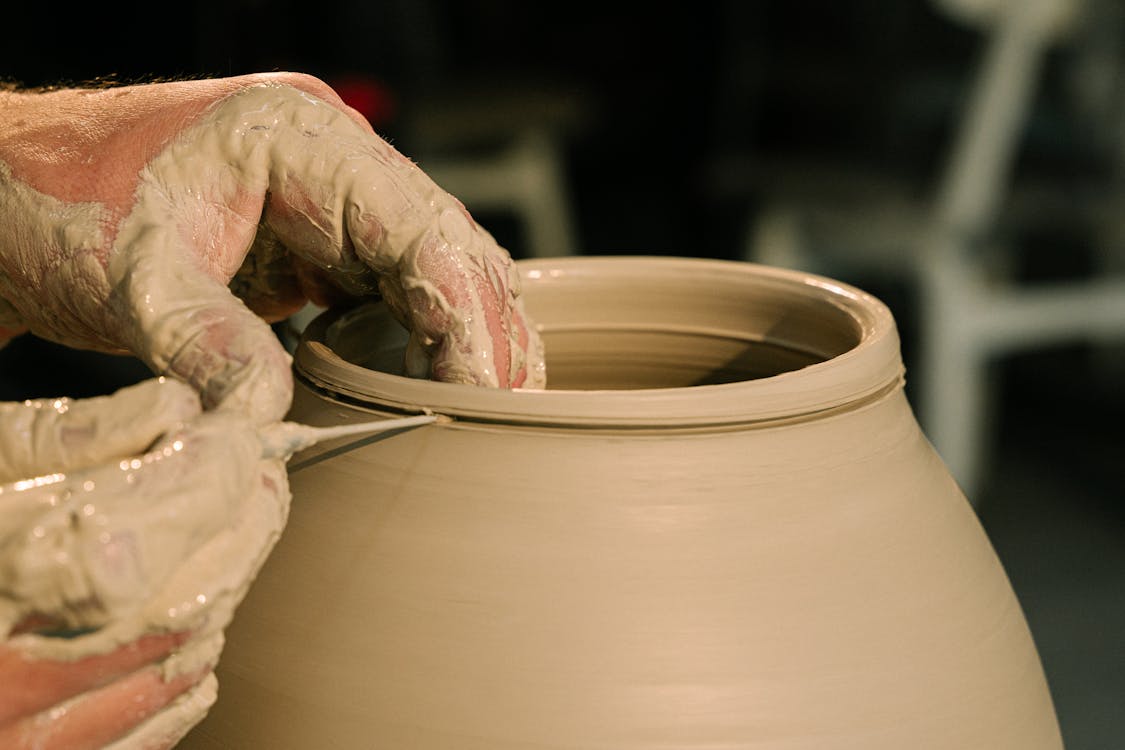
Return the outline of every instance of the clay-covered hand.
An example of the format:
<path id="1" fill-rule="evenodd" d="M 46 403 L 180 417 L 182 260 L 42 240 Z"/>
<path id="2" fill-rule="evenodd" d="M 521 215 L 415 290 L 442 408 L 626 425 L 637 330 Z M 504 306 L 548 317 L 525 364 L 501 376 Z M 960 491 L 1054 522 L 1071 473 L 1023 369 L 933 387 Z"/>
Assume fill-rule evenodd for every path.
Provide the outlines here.
<path id="1" fill-rule="evenodd" d="M 413 374 L 499 387 L 539 386 L 544 377 L 540 340 L 522 308 L 517 275 L 509 256 L 460 204 L 381 138 L 322 81 L 305 75 L 284 73 L 97 89 L 0 93 L 0 301 L 0 336 L 25 330 L 72 346 L 134 353 L 160 373 L 174 375 L 198 388 L 206 406 L 234 406 L 262 424 L 282 417 L 292 395 L 288 356 L 264 321 L 291 315 L 309 299 L 323 305 L 380 291 L 412 334 L 408 368 Z"/>
<path id="2" fill-rule="evenodd" d="M 56 736 L 53 721 L 61 718 L 65 736 L 104 737 L 145 722 L 129 736 L 146 738 L 142 746 L 159 747 L 200 719 L 215 696 L 214 677 L 209 674 L 221 651 L 223 630 L 284 526 L 290 496 L 282 458 L 264 458 L 258 428 L 245 416 L 222 410 L 203 413 L 196 391 L 183 383 L 159 378 L 98 399 L 69 401 L 64 399 L 0 405 L 0 645 L 0 747 L 11 747 L 4 732 L 45 741 Z M 100 709 L 136 699 L 130 711 L 111 719 Z M 71 710 L 70 696 L 98 688 L 78 699 L 85 708 Z"/>

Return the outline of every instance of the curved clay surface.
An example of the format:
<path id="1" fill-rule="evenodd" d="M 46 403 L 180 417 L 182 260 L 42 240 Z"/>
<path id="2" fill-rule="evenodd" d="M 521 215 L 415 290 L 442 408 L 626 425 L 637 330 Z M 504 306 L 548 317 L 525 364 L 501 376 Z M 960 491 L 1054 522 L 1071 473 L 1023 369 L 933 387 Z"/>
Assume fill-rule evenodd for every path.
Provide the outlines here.
<path id="1" fill-rule="evenodd" d="M 707 262 L 666 258 L 563 258 L 547 263 L 521 262 L 525 301 L 529 314 L 538 322 L 548 350 L 548 392 L 506 391 L 399 378 L 405 335 L 381 307 L 364 308 L 341 319 L 323 318 L 311 325 L 306 343 L 297 353 L 297 371 L 314 383 L 362 400 L 377 392 L 379 404 L 412 411 L 424 407 L 461 417 L 529 423 L 641 426 L 645 424 L 728 424 L 813 413 L 871 395 L 901 376 L 897 331 L 888 309 L 868 294 L 829 280 L 742 263 Z M 783 354 L 788 369 L 819 362 L 781 377 L 749 381 L 736 375 L 765 376 Z M 755 348 L 771 350 L 764 366 Z M 737 382 L 700 386 L 707 378 Z M 638 389 L 631 392 L 607 393 L 603 390 Z"/>
<path id="2" fill-rule="evenodd" d="M 220 695 L 211 715 L 183 742 L 185 747 L 508 749 L 522 748 L 832 750 L 968 749 L 1057 750 L 1062 745 L 1038 657 L 1011 587 L 973 512 L 917 426 L 904 395 L 894 322 L 878 300 L 828 280 L 738 263 L 644 258 L 574 258 L 521 263 L 528 309 L 544 329 L 551 391 L 510 393 L 412 380 L 362 367 L 377 360 L 397 368 L 392 333 L 374 330 L 377 309 L 319 322 L 301 348 L 293 418 L 312 424 L 340 424 L 427 407 L 456 416 L 452 424 L 430 425 L 373 441 L 339 442 L 300 453 L 290 464 L 294 501 L 288 528 L 234 620 L 220 670 Z"/>

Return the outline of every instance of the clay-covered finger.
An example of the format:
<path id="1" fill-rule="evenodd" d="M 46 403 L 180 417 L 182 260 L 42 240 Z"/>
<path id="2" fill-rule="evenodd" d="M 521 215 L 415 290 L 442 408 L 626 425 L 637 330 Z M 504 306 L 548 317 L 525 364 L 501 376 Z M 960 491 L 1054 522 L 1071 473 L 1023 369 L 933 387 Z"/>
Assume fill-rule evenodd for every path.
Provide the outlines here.
<path id="1" fill-rule="evenodd" d="M 366 241 L 372 234 L 364 232 L 371 221 L 348 223 L 361 257 L 373 268 L 386 268 L 379 279 L 382 293 L 401 320 L 412 332 L 413 370 L 417 370 L 418 352 L 426 352 L 431 365 L 425 376 L 439 380 L 497 387 L 543 387 L 545 375 L 540 337 L 523 308 L 518 274 L 510 256 L 469 214 L 465 207 L 419 172 L 403 172 L 403 182 L 418 196 L 412 205 L 421 204 L 425 209 L 406 213 L 412 221 L 401 220 L 397 231 L 378 234 L 375 246 Z M 362 204 L 376 199 L 365 186 L 357 185 L 354 200 Z M 366 216 L 374 211 L 351 211 L 348 218 Z"/>
<path id="2" fill-rule="evenodd" d="M 429 231 L 416 248 L 405 253 L 396 272 L 384 275 L 380 286 L 389 305 L 412 332 L 408 354 L 407 373 L 417 377 L 431 377 L 437 380 L 500 387 L 544 387 L 545 381 L 542 340 L 523 308 L 518 275 L 510 257 L 485 231 L 476 226 L 464 211 L 451 207 Z"/>
<path id="3" fill-rule="evenodd" d="M 205 667 L 197 672 L 166 679 L 158 666 L 152 666 L 136 671 L 59 706 L 0 727 L 0 746 L 12 750 L 97 750 L 126 735 L 158 713 L 210 674 L 210 667 Z"/>
<path id="4" fill-rule="evenodd" d="M 168 705 L 103 750 L 170 750 L 178 744 L 194 726 L 204 719 L 217 697 L 217 681 L 215 673 L 211 673 L 179 695 Z"/>
<path id="5" fill-rule="evenodd" d="M 86 468 L 112 459 L 143 452 L 167 431 L 176 428 L 200 413 L 199 397 L 192 388 L 173 379 L 158 378 L 124 388 L 109 396 L 76 400 L 61 398 L 0 404 L 0 483 L 57 472 L 63 472 Z"/>
<path id="6" fill-rule="evenodd" d="M 402 272 L 397 278 L 406 301 L 408 323 L 417 336 L 425 336 L 431 359 L 431 377 L 437 380 L 503 387 L 510 386 L 515 365 L 512 336 L 506 268 L 480 249 L 481 240 L 474 238 L 467 219 L 447 216 L 419 247 L 405 256 Z"/>
<path id="7" fill-rule="evenodd" d="M 0 727 L 18 717 L 32 715 L 87 691 L 97 688 L 148 665 L 161 661 L 188 638 L 188 633 L 149 634 L 105 654 L 95 654 L 72 660 L 60 660 L 37 658 L 20 649 L 0 644 L 0 674 L 5 675 L 0 685 Z"/>

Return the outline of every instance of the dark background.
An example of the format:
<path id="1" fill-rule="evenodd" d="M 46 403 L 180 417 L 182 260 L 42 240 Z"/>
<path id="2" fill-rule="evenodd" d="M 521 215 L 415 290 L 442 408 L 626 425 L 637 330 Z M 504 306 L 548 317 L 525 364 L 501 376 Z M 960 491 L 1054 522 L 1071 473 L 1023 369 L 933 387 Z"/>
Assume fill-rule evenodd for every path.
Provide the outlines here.
<path id="1" fill-rule="evenodd" d="M 742 259 L 747 229 L 771 191 L 771 174 L 799 175 L 810 164 L 875 174 L 924 204 L 932 193 L 984 41 L 980 30 L 957 23 L 923 0 L 822 2 L 769 0 L 656 5 L 612 2 L 520 3 L 502 0 L 293 3 L 235 0 L 160 7 L 138 3 L 70 7 L 24 4 L 5 10 L 5 43 L 0 48 L 0 77 L 29 86 L 75 83 L 108 76 L 121 80 L 228 75 L 269 70 L 299 70 L 337 84 L 358 79 L 383 93 L 375 126 L 409 156 L 419 141 L 418 118 L 440 102 L 475 102 L 479 111 L 536 91 L 554 98 L 581 253 L 593 254 L 662 254 Z M 993 416 L 996 438 L 977 500 L 982 520 L 1011 576 L 1037 638 L 1070 750 L 1125 747 L 1125 450 L 1125 352 L 1067 343 L 997 359 L 993 368 L 999 400 Z M 1116 107 L 1090 112 L 1079 51 L 1063 46 L 1049 54 L 1017 160 L 1015 181 L 1040 181 L 1070 192 L 1112 197 L 1120 191 L 1125 142 Z M 148 374 L 134 361 L 80 354 L 24 337 L 0 352 L 1 398 L 101 394 Z M 1095 228 L 1062 212 L 1003 229 L 1021 241 L 1010 272 L 1028 282 L 1087 276 L 1096 270 Z M 916 291 L 909 281 L 875 272 L 844 277 L 885 299 L 901 327 L 910 388 L 923 374 L 910 369 L 917 349 Z M 528 253 L 519 222 L 503 211 L 475 214 L 518 258 Z M 470 129 L 473 113 L 442 123 L 446 132 Z"/>

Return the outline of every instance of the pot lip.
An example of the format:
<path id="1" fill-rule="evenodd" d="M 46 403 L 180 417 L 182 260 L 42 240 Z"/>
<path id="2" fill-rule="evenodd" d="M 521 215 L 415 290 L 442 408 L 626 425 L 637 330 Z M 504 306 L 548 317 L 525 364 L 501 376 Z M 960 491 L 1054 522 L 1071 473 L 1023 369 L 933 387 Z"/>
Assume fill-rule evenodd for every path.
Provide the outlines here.
<path id="1" fill-rule="evenodd" d="M 820 299 L 848 317 L 858 330 L 859 344 L 840 354 L 803 368 L 760 379 L 712 385 L 630 390 L 501 390 L 415 379 L 371 370 L 344 360 L 324 343 L 329 326 L 344 313 L 330 309 L 308 324 L 295 352 L 294 365 L 297 376 L 318 389 L 370 407 L 406 413 L 440 413 L 463 420 L 501 423 L 612 428 L 707 427 L 808 418 L 865 402 L 902 386 L 904 373 L 896 324 L 889 309 L 879 299 L 857 287 L 820 275 L 747 262 L 704 258 L 637 255 L 605 255 L 526 259 L 515 261 L 525 284 L 558 282 L 583 276 L 646 275 L 655 278 L 722 279 L 725 284 L 741 278 L 750 286 L 763 284 L 789 294 Z"/>

